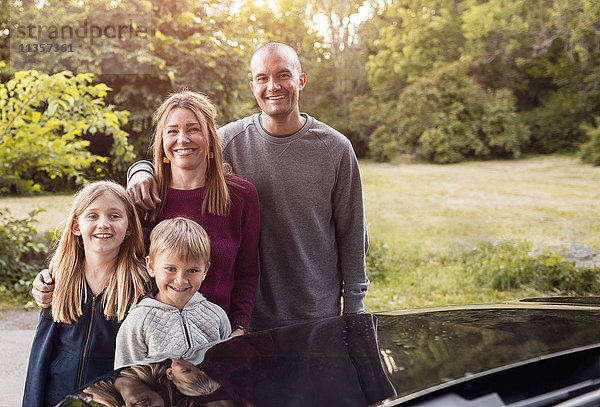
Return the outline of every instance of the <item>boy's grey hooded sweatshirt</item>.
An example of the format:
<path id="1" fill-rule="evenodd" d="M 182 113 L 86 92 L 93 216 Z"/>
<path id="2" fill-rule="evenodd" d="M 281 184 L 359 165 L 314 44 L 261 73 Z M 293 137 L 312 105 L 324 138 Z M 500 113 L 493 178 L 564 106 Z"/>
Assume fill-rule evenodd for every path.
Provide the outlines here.
<path id="1" fill-rule="evenodd" d="M 158 362 L 170 358 L 182 358 L 194 363 L 200 363 L 204 352 L 217 341 L 228 338 L 232 331 L 230 323 L 224 309 L 209 301 L 197 291 L 180 312 L 176 307 L 165 304 L 151 297 L 144 298 L 128 315 L 121 325 L 116 340 L 115 369 L 136 364 Z"/>

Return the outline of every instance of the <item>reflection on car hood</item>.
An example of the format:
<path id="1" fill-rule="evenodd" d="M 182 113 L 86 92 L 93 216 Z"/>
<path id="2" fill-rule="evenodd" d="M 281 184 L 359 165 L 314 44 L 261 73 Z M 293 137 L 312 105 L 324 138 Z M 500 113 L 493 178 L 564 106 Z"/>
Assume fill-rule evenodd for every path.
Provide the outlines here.
<path id="1" fill-rule="evenodd" d="M 563 299 L 546 299 L 486 305 L 428 308 L 377 314 L 346 315 L 237 337 L 213 346 L 197 368 L 221 384 L 218 390 L 204 396 L 184 397 L 175 389 L 172 397 L 187 400 L 185 405 L 199 405 L 226 399 L 234 405 L 280 406 L 364 406 L 409 400 L 425 391 L 523 363 L 528 363 L 574 350 L 588 348 L 600 345 L 600 299 Z M 172 399 L 165 403 L 176 404 Z"/>

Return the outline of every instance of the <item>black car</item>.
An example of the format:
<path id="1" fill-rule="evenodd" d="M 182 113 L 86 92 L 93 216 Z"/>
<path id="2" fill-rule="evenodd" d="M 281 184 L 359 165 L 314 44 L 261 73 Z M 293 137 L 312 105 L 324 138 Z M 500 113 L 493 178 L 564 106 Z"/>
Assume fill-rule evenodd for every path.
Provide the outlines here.
<path id="1" fill-rule="evenodd" d="M 227 340 L 208 349 L 201 364 L 191 367 L 204 382 L 202 390 L 190 393 L 164 377 L 173 361 L 144 366 L 145 386 L 158 395 L 154 405 L 141 390 L 139 400 L 104 401 L 107 405 L 250 406 L 552 406 L 600 406 L 600 297 L 553 297 L 495 304 L 425 308 L 374 314 L 346 315 L 252 334 Z M 79 396 L 64 401 L 60 406 L 81 405 L 100 401 L 93 387 L 110 387 L 120 377 L 128 373 L 121 370 L 82 391 Z"/>

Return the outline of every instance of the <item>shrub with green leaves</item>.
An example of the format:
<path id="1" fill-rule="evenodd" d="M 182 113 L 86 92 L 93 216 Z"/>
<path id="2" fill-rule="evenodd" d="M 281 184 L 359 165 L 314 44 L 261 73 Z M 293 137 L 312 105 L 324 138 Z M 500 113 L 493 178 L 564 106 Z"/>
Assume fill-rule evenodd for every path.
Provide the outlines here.
<path id="1" fill-rule="evenodd" d="M 370 240 L 369 247 L 366 258 L 366 263 L 367 275 L 370 281 L 381 282 L 390 281 L 390 276 L 397 271 L 397 267 L 400 260 L 397 255 L 393 252 L 387 244 L 378 240 Z"/>
<path id="2" fill-rule="evenodd" d="M 127 122 L 129 112 L 119 111 L 104 102 L 110 88 L 102 83 L 92 84 L 93 74 L 74 74 L 66 71 L 50 75 L 32 70 L 16 72 L 13 78 L 4 83 L 0 83 L 0 194 L 39 191 L 44 185 L 51 189 L 55 186 L 53 181 L 59 178 L 72 179 L 81 184 L 91 171 L 95 175 L 101 175 L 110 162 L 111 170 L 124 172 L 135 157 L 132 146 L 128 142 L 128 134 L 120 127 Z M 109 157 L 96 154 L 90 150 L 90 137 L 103 134 L 110 142 Z"/>
<path id="3" fill-rule="evenodd" d="M 589 141 L 584 145 L 581 151 L 581 155 L 582 161 L 598 166 L 600 165 L 600 127 L 587 124 L 583 124 L 581 127 L 586 134 Z M 596 117 L 594 122 L 599 123 L 600 121 L 600 117 Z"/>
<path id="4" fill-rule="evenodd" d="M 580 127 L 580 123 L 587 119 L 586 107 L 579 93 L 552 92 L 544 105 L 521 113 L 522 120 L 530 128 L 531 137 L 526 148 L 527 152 L 540 153 L 568 152 L 574 149 L 573 143 L 582 142 L 585 137 L 584 132 Z"/>
<path id="5" fill-rule="evenodd" d="M 426 160 L 437 163 L 454 163 L 470 159 L 515 158 L 520 156 L 529 137 L 529 129 L 521 123 L 515 107 L 516 100 L 509 89 L 486 90 L 467 74 L 467 66 L 459 61 L 440 67 L 406 87 L 398 98 L 396 107 L 390 111 L 381 125 L 373 133 L 369 142 L 369 149 L 375 160 L 384 161 L 402 153 L 415 154 Z"/>
<path id="6" fill-rule="evenodd" d="M 577 267 L 572 261 L 568 261 L 564 255 L 555 253 L 549 250 L 543 250 L 537 254 L 532 253 L 532 245 L 525 242 L 504 241 L 492 243 L 488 242 L 482 243 L 465 253 L 463 260 L 465 270 L 473 276 L 478 284 L 498 290 L 513 290 L 523 288 L 528 288 L 543 292 L 551 292 L 568 295 L 595 295 L 600 294 L 600 270 L 593 267 Z"/>
<path id="7" fill-rule="evenodd" d="M 26 218 L 18 219 L 12 217 L 4 208 L 0 213 L 0 286 L 5 292 L 28 293 L 31 288 L 31 282 L 35 276 L 42 268 L 47 257 L 49 244 L 44 238 L 38 236 L 38 232 L 34 225 L 36 215 L 41 210 L 30 212 Z"/>

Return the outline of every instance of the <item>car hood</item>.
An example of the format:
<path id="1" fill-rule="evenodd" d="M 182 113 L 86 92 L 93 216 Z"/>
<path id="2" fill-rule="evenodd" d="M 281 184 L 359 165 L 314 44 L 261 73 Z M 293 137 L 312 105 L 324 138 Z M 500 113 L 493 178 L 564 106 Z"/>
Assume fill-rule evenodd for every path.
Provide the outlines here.
<path id="1" fill-rule="evenodd" d="M 600 343 L 600 300 L 589 299 L 538 299 L 498 304 L 427 308 L 372 314 L 345 315 L 237 337 L 215 345 L 206 352 L 204 359 L 197 367 L 220 384 L 219 389 L 203 396 L 185 397 L 175 388 L 171 397 L 189 399 L 203 404 L 226 399 L 237 405 L 276 406 L 362 406 L 403 403 L 427 392 L 501 370 L 571 352 L 598 347 Z"/>

